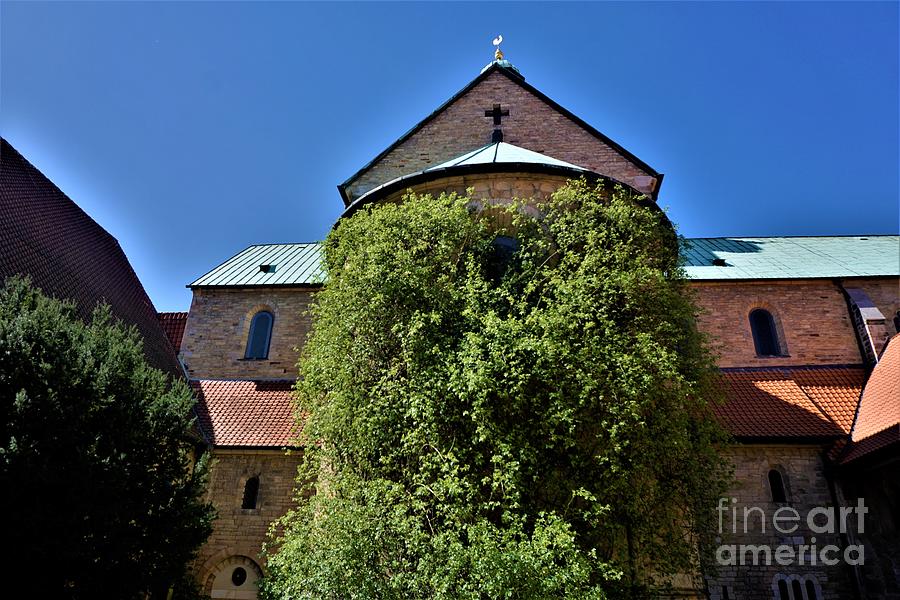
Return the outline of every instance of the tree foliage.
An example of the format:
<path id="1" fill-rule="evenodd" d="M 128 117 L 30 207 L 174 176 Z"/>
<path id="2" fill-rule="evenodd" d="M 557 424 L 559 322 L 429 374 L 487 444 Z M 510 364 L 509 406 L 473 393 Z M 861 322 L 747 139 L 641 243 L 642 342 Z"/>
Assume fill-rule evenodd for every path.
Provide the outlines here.
<path id="1" fill-rule="evenodd" d="M 590 598 L 637 596 L 659 587 L 675 574 L 696 572 L 698 553 L 725 478 L 717 447 L 722 435 L 710 417 L 709 404 L 715 389 L 715 367 L 694 324 L 696 312 L 680 268 L 677 235 L 662 213 L 624 192 L 572 182 L 536 208 L 523 203 L 474 211 L 470 198 L 408 195 L 402 203 L 367 207 L 339 224 L 324 243 L 329 282 L 317 296 L 312 334 L 302 354 L 297 392 L 305 418 L 305 454 L 298 508 L 283 518 L 284 535 L 272 541 L 264 590 L 268 598 Z M 509 237 L 517 239 L 517 250 L 509 252 Z"/>
<path id="2" fill-rule="evenodd" d="M 23 597 L 56 598 L 137 598 L 153 592 L 164 593 L 172 582 L 183 578 L 187 564 L 210 532 L 213 508 L 200 500 L 204 490 L 205 459 L 195 463 L 192 430 L 192 396 L 186 385 L 147 365 L 137 331 L 113 321 L 107 307 L 98 307 L 87 325 L 77 318 L 75 305 L 46 297 L 26 280 L 9 278 L 0 291 L 0 511 L 7 516 L 2 544 L 12 554 L 4 563 L 9 571 L 6 592 L 21 585 L 27 592 Z M 37 571 L 38 577 L 24 577 Z"/>

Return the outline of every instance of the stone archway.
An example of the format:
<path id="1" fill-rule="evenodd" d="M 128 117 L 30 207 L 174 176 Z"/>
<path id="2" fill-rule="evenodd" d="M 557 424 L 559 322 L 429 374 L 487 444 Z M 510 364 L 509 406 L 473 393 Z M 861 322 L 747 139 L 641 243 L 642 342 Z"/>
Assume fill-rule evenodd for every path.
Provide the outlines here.
<path id="1" fill-rule="evenodd" d="M 257 582 L 262 576 L 262 571 L 255 561 L 245 556 L 236 555 L 226 558 L 217 564 L 206 579 L 204 592 L 213 599 L 256 600 L 258 596 Z"/>

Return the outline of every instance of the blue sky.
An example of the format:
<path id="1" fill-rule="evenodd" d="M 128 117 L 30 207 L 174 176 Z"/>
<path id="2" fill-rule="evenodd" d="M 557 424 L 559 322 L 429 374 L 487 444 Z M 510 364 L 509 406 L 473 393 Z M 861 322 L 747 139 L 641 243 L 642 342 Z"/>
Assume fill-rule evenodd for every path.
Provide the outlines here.
<path id="1" fill-rule="evenodd" d="M 492 56 L 491 38 L 502 32 L 504 52 L 531 83 L 666 175 L 659 200 L 685 236 L 737 236 L 898 233 L 898 3 L 471 3 L 457 4 L 193 3 L 48 3 L 0 2 L 0 133 L 120 241 L 158 310 L 188 310 L 191 296 L 184 285 L 252 243 L 314 241 L 324 236 L 342 209 L 336 186 L 477 75 Z"/>

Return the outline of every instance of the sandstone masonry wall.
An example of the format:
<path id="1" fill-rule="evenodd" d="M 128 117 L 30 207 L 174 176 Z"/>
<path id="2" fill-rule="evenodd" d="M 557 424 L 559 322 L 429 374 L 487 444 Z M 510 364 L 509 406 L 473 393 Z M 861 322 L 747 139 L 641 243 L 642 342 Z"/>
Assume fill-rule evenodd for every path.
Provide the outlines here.
<path id="1" fill-rule="evenodd" d="M 314 290 L 306 288 L 260 288 L 256 289 L 195 289 L 182 343 L 181 357 L 191 378 L 204 379 L 280 379 L 295 377 L 298 354 L 294 349 L 304 344 L 310 329 L 310 318 L 307 312 L 311 304 Z M 251 318 L 261 310 L 269 310 L 275 315 L 268 358 L 257 360 L 244 359 Z"/>
<path id="2" fill-rule="evenodd" d="M 819 600 L 835 600 L 852 597 L 852 587 L 848 568 L 842 564 L 834 566 L 823 565 L 819 559 L 821 548 L 830 544 L 842 548 L 839 535 L 814 533 L 806 524 L 807 515 L 812 508 L 833 506 L 822 455 L 823 448 L 815 445 L 736 445 L 726 450 L 725 455 L 734 465 L 736 482 L 725 496 L 727 510 L 722 514 L 721 545 L 765 545 L 773 551 L 782 544 L 796 548 L 801 544 L 810 545 L 815 537 L 817 564 L 811 565 L 811 557 L 807 548 L 802 566 L 797 558 L 791 565 L 779 565 L 773 560 L 771 565 L 753 565 L 747 554 L 744 566 L 720 566 L 718 574 L 708 579 L 710 598 L 717 600 L 727 597 L 745 600 L 770 600 L 778 597 L 774 587 L 777 576 L 799 578 L 804 586 L 807 579 L 812 578 Z M 779 507 L 791 507 L 800 514 L 798 529 L 791 533 L 777 532 L 772 525 L 772 516 Z M 787 495 L 787 503 L 773 502 L 767 474 L 774 468 L 783 474 Z M 743 510 L 758 506 L 768 519 L 763 532 L 759 510 L 750 512 L 746 521 L 747 533 L 744 533 L 745 522 Z M 790 529 L 791 523 L 781 522 L 781 529 Z M 732 506 L 737 507 L 737 519 L 733 519 Z M 825 520 L 820 517 L 815 522 L 820 525 Z"/>
<path id="3" fill-rule="evenodd" d="M 211 468 L 207 497 L 215 506 L 218 512 L 218 519 L 213 523 L 214 529 L 207 543 L 203 545 L 195 563 L 198 580 L 203 586 L 220 562 L 234 556 L 244 556 L 251 559 L 258 565 L 264 567 L 264 563 L 259 557 L 270 523 L 284 515 L 293 505 L 293 491 L 298 466 L 302 459 L 302 452 L 297 450 L 287 455 L 284 450 L 216 449 L 213 453 L 214 462 Z M 258 476 L 260 480 L 257 509 L 241 509 L 245 483 L 252 476 Z"/>
<path id="4" fill-rule="evenodd" d="M 473 188 L 475 198 L 498 200 L 527 199 L 546 200 L 551 194 L 568 181 L 568 177 L 523 173 L 502 173 L 500 174 L 483 174 L 447 177 L 415 186 L 411 188 L 418 194 L 430 194 L 437 196 L 444 192 L 458 194 L 464 196 L 469 188 Z M 401 190 L 390 195 L 381 202 L 400 202 L 408 190 Z"/>

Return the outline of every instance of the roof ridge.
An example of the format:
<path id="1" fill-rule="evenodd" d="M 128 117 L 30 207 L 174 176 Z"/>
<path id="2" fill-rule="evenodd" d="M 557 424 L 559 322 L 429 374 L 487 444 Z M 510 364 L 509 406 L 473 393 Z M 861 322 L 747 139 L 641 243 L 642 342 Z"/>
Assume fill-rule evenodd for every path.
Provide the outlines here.
<path id="1" fill-rule="evenodd" d="M 319 241 L 301 242 L 281 242 L 267 243 L 251 244 L 245 248 L 241 252 L 250 248 L 255 247 L 279 246 L 296 245 L 317 245 L 323 243 L 324 239 Z"/>

